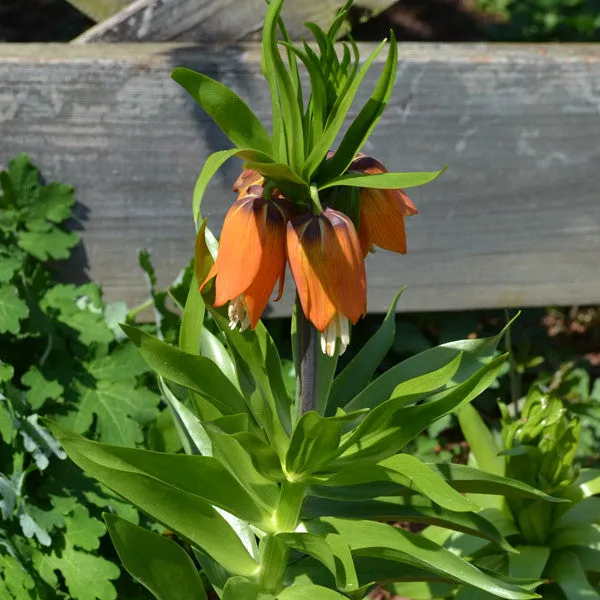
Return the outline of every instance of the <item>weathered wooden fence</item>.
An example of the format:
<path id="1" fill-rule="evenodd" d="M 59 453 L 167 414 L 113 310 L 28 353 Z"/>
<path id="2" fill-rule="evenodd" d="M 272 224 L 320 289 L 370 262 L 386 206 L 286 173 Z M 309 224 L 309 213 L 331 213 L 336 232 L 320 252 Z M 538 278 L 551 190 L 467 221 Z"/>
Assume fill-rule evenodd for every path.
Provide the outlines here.
<path id="1" fill-rule="evenodd" d="M 432 310 L 600 302 L 600 46 L 575 46 L 402 44 L 396 91 L 367 149 L 395 170 L 433 170 L 449 162 L 449 170 L 435 183 L 410 191 L 421 214 L 408 220 L 409 253 L 403 257 L 382 252 L 368 259 L 369 310 L 384 311 L 398 287 L 408 285 L 400 310 Z M 104 284 L 106 298 L 138 302 L 146 296 L 144 279 L 136 263 L 137 248 L 150 249 L 163 285 L 175 276 L 191 255 L 194 231 L 190 212 L 191 192 L 202 163 L 211 152 L 228 147 L 228 142 L 168 75 L 177 64 L 195 68 L 233 87 L 264 121 L 269 121 L 268 91 L 260 75 L 260 51 L 255 42 L 221 46 L 170 44 L 0 45 L 0 164 L 20 152 L 28 152 L 47 178 L 72 183 L 76 189 L 84 244 L 68 273 L 72 278 L 84 274 Z M 230 185 L 241 165 L 232 161 L 210 187 L 203 209 L 216 233 L 233 198 Z M 365 101 L 381 66 L 376 64 L 353 110 L 353 115 Z M 290 298 L 273 307 L 275 315 L 289 311 Z M 145 0 L 138 0 L 124 10 L 141 6 Z"/>

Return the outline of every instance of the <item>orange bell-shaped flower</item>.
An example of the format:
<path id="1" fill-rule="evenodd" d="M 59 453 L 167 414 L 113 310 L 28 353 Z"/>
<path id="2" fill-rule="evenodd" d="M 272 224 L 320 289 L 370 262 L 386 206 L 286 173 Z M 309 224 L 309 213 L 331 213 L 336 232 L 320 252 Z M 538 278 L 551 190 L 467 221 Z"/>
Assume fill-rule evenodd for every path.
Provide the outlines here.
<path id="1" fill-rule="evenodd" d="M 210 279 L 215 278 L 215 299 L 214 306 L 219 307 L 230 301 L 229 312 L 230 325 L 232 329 L 239 323 L 242 331 L 249 327 L 254 328 L 267 305 L 276 283 L 279 279 L 278 301 L 283 291 L 286 259 L 285 248 L 286 226 L 289 215 L 288 208 L 282 199 L 267 200 L 262 196 L 263 187 L 255 186 L 247 190 L 247 195 L 240 198 L 232 205 L 225 218 L 220 238 L 219 250 L 215 263 L 200 287 L 201 291 Z"/>
<path id="2" fill-rule="evenodd" d="M 328 207 L 319 215 L 303 215 L 291 219 L 287 226 L 287 255 L 304 314 L 322 334 L 321 343 L 323 351 L 332 357 L 337 350 L 341 355 L 349 342 L 349 321 L 354 323 L 366 313 L 366 276 L 363 256 L 355 228 L 350 218 L 344 214 Z"/>
<path id="3" fill-rule="evenodd" d="M 404 254 L 407 250 L 404 217 L 415 215 L 418 211 L 404 191 L 400 189 L 382 189 L 360 188 L 360 208 L 359 237 L 364 256 L 374 244 L 375 245 L 388 250 Z M 359 154 L 347 170 L 367 174 L 382 174 L 388 172 L 382 163 L 371 157 Z"/>

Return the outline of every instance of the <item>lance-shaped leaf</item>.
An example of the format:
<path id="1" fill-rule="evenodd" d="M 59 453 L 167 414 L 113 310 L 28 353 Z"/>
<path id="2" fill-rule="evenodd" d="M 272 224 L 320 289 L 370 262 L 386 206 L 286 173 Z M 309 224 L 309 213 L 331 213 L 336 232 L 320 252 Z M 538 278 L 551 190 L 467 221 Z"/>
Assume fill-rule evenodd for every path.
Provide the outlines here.
<path id="1" fill-rule="evenodd" d="M 206 309 L 203 299 L 199 291 L 198 283 L 195 273 L 192 278 L 182 316 L 179 334 L 179 347 L 182 351 L 195 355 L 199 354 L 200 342 L 200 336 L 203 329 L 203 322 Z M 201 234 L 198 235 L 204 235 L 204 228 Z"/>
<path id="2" fill-rule="evenodd" d="M 288 477 L 295 479 L 302 479 L 317 470 L 337 455 L 341 436 L 341 427 L 343 422 L 350 422 L 360 417 L 361 413 L 344 414 L 333 417 L 322 417 L 313 410 L 302 415 L 294 429 L 286 456 L 285 467 Z"/>
<path id="3" fill-rule="evenodd" d="M 514 550 L 495 526 L 481 515 L 474 513 L 452 511 L 439 507 L 427 499 L 417 496 L 403 497 L 399 496 L 379 497 L 363 500 L 347 500 L 323 498 L 309 496 L 303 505 L 302 516 L 304 520 L 322 517 L 331 517 L 415 523 L 426 525 L 435 525 L 489 540 L 508 552 L 514 552 Z"/>
<path id="4" fill-rule="evenodd" d="M 508 557 L 509 565 L 509 576 L 517 578 L 541 578 L 545 569 L 551 550 L 550 548 L 541 546 L 532 546 L 520 545 L 516 547 L 517 553 L 512 554 Z"/>
<path id="5" fill-rule="evenodd" d="M 307 159 L 304 167 L 303 176 L 307 180 L 311 179 L 332 146 L 344 122 L 347 113 L 350 108 L 355 96 L 364 77 L 386 42 L 382 42 L 374 51 L 364 63 L 345 91 L 340 94 L 329 116 L 325 129 L 321 138 L 315 145 L 311 151 Z M 326 187 L 331 187 L 328 182 L 322 189 Z"/>
<path id="6" fill-rule="evenodd" d="M 182 487 L 178 487 L 130 465 L 117 455 L 111 455 L 112 447 L 86 440 L 53 424 L 49 426 L 72 460 L 88 474 L 120 495 L 159 522 L 193 544 L 202 549 L 231 573 L 247 576 L 254 576 L 258 566 L 228 523 L 202 496 L 194 493 L 194 480 L 184 481 Z M 216 495 L 227 495 L 227 490 L 223 487 L 218 491 L 205 493 L 212 496 L 211 502 L 216 499 Z M 221 487 L 216 479 L 209 484 Z M 255 507 L 247 506 L 246 510 L 255 511 Z M 167 472 L 173 481 L 173 473 Z M 197 477 L 198 471 L 191 474 Z M 184 456 L 183 458 L 202 458 Z M 132 450 L 122 448 L 116 450 Z M 151 468 L 157 468 L 155 463 Z"/>
<path id="7" fill-rule="evenodd" d="M 262 506 L 233 475 L 216 458 L 209 456 L 174 454 L 121 447 L 89 441 L 81 436 L 76 436 L 61 428 L 58 432 L 62 444 L 79 457 L 85 455 L 86 462 L 95 464 L 101 469 L 108 469 L 125 474 L 145 476 L 196 496 L 204 501 L 221 508 L 260 527 L 268 527 L 273 506 Z"/>
<path id="8" fill-rule="evenodd" d="M 438 399 L 415 406 L 409 406 L 391 413 L 384 425 L 359 435 L 362 423 L 344 446 L 344 451 L 338 460 L 340 466 L 352 463 L 358 459 L 380 460 L 398 452 L 421 432 L 438 419 L 454 411 L 462 405 L 471 401 L 494 382 L 508 355 L 504 355 L 488 363 L 460 385 L 438 395 Z"/>
<path id="9" fill-rule="evenodd" d="M 483 572 L 454 554 L 425 538 L 390 525 L 368 521 L 355 521 L 333 518 L 324 518 L 306 522 L 306 526 L 309 531 L 316 533 L 338 533 L 350 547 L 353 554 L 395 561 L 425 570 L 437 575 L 468 584 L 503 598 L 518 600 L 537 597 L 515 585 L 504 582 Z"/>
<path id="10" fill-rule="evenodd" d="M 190 557 L 178 544 L 163 536 L 133 524 L 115 515 L 104 513 L 104 517 L 109 533 L 120 559 L 127 571 L 159 600 L 180 600 L 185 598 L 206 599 L 204 587 L 198 571 Z"/>
<path id="11" fill-rule="evenodd" d="M 402 173 L 389 173 L 369 175 L 370 174 L 353 174 L 343 175 L 332 179 L 323 184 L 318 188 L 321 190 L 336 186 L 347 186 L 363 188 L 386 189 L 402 189 L 421 186 L 431 182 L 438 178 L 446 169 L 446 166 L 438 171 L 426 172 Z"/>
<path id="12" fill-rule="evenodd" d="M 392 345 L 395 335 L 396 328 L 395 321 L 395 312 L 398 301 L 405 288 L 401 288 L 394 298 L 386 316 L 381 325 L 375 333 L 366 343 L 358 353 L 333 381 L 327 405 L 327 416 L 334 413 L 337 408 L 341 406 L 358 390 L 366 387 Z"/>
<path id="13" fill-rule="evenodd" d="M 179 67 L 174 69 L 171 76 L 177 83 L 181 85 L 206 112 L 232 142 L 241 149 L 252 149 L 271 156 L 273 150 L 273 144 L 271 138 L 262 124 L 244 101 L 226 86 L 200 73 L 184 67 Z"/>
<path id="14" fill-rule="evenodd" d="M 477 506 L 450 486 L 428 466 L 415 457 L 407 454 L 398 454 L 375 464 L 359 464 L 344 468 L 322 482 L 322 485 L 330 485 L 339 487 L 388 481 L 419 492 L 442 507 L 450 510 L 463 512 L 477 510 Z"/>
<path id="15" fill-rule="evenodd" d="M 200 395 L 209 402 L 223 415 L 247 412 L 248 408 L 243 396 L 235 386 L 211 359 L 201 356 L 195 356 L 182 351 L 137 328 L 124 324 L 122 328 L 132 342 L 137 346 L 140 353 L 151 368 L 159 375 Z"/>
<path id="16" fill-rule="evenodd" d="M 377 124 L 390 98 L 396 76 L 398 57 L 396 40 L 392 32 L 390 40 L 387 59 L 373 93 L 358 115 L 349 127 L 333 157 L 327 161 L 319 171 L 318 176 L 318 182 L 327 182 L 339 176 L 345 172 Z"/>
<path id="17" fill-rule="evenodd" d="M 208 306 L 211 315 L 225 335 L 235 364 L 240 386 L 248 404 L 257 421 L 266 433 L 272 445 L 280 456 L 285 456 L 289 442 L 286 433 L 291 430 L 291 401 L 285 388 L 278 349 L 264 326 L 260 321 L 253 331 L 247 331 L 242 335 L 228 327 L 228 319 L 221 310 Z"/>
<path id="18" fill-rule="evenodd" d="M 224 587 L 223 592 L 220 596 L 221 600 L 267 600 L 271 597 L 262 595 L 260 584 L 256 581 L 250 580 L 246 578 L 237 576 L 228 579 Z"/>
<path id="19" fill-rule="evenodd" d="M 493 358 L 499 342 L 507 329 L 518 316 L 517 314 L 506 327 L 496 336 L 471 340 L 462 340 L 448 343 L 422 352 L 406 360 L 391 368 L 360 392 L 343 407 L 347 412 L 367 407 L 372 408 L 393 394 L 397 385 L 408 380 L 431 372 L 439 369 L 451 362 L 458 354 L 462 354 L 459 368 L 452 378 L 452 383 L 460 383 L 464 381 Z"/>
<path id="20" fill-rule="evenodd" d="M 250 161 L 265 163 L 271 161 L 270 157 L 266 154 L 245 148 L 234 148 L 228 150 L 218 151 L 210 155 L 205 161 L 194 188 L 192 204 L 192 212 L 197 229 L 199 229 L 201 221 L 201 204 L 208 185 L 217 172 L 226 161 L 235 156 Z"/>
<path id="21" fill-rule="evenodd" d="M 474 458 L 478 467 L 483 470 L 501 476 L 505 474 L 505 460 L 503 456 L 499 456 L 500 449 L 494 437 L 475 408 L 471 405 L 464 405 L 457 413 L 458 418 L 461 429 L 469 446 L 470 451 Z"/>
<path id="22" fill-rule="evenodd" d="M 280 16 L 283 0 L 273 0 L 269 5 L 265 17 L 263 29 L 263 69 L 267 69 L 269 73 L 267 78 L 271 88 L 271 93 L 279 93 L 279 108 L 285 135 L 284 137 L 287 149 L 287 161 L 280 161 L 289 164 L 295 172 L 300 173 L 304 162 L 304 145 L 301 109 L 298 103 L 298 97 L 291 78 L 280 55 L 277 40 L 277 27 L 280 20 Z"/>
<path id="23" fill-rule="evenodd" d="M 576 554 L 569 551 L 553 553 L 546 572 L 547 576 L 551 578 L 557 583 L 568 600 L 592 600 L 600 598 L 600 594 L 589 582 Z"/>
<path id="24" fill-rule="evenodd" d="M 347 596 L 333 590 L 323 587 L 311 584 L 307 584 L 303 585 L 294 585 L 283 590 L 277 597 L 278 600 L 346 600 Z"/>
<path id="25" fill-rule="evenodd" d="M 336 586 L 340 591 L 350 592 L 358 589 L 358 581 L 350 550 L 341 537 L 335 534 L 328 535 L 324 537 L 311 533 L 284 533 L 276 535 L 285 545 L 314 558 L 323 564 L 335 578 Z"/>
<path id="26" fill-rule="evenodd" d="M 517 480 L 496 475 L 460 464 L 429 463 L 429 466 L 437 472 L 455 489 L 463 493 L 482 494 L 494 494 L 546 500 L 544 501 L 559 503 L 568 501 L 562 498 L 551 496 L 539 490 Z"/>

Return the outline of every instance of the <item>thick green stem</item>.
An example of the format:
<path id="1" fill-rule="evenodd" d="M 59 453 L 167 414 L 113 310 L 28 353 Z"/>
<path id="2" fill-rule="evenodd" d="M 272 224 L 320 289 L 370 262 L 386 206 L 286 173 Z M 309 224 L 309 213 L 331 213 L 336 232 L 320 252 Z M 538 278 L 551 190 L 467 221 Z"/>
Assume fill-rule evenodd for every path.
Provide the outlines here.
<path id="1" fill-rule="evenodd" d="M 276 535 L 270 534 L 261 540 L 260 549 L 260 561 L 261 567 L 259 580 L 263 593 L 275 594 L 280 591 L 284 574 L 288 561 L 289 549 Z M 302 506 L 305 496 L 306 484 L 289 482 L 285 480 L 282 484 L 277 508 L 274 517 L 275 527 L 278 532 L 294 532 L 298 525 Z"/>
<path id="2" fill-rule="evenodd" d="M 319 333 L 314 326 L 306 317 L 303 311 L 300 301 L 297 296 L 296 301 L 296 330 L 297 334 L 299 370 L 297 382 L 298 388 L 296 403 L 296 419 L 306 412 L 316 409 L 317 383 L 317 358 L 319 339 Z"/>

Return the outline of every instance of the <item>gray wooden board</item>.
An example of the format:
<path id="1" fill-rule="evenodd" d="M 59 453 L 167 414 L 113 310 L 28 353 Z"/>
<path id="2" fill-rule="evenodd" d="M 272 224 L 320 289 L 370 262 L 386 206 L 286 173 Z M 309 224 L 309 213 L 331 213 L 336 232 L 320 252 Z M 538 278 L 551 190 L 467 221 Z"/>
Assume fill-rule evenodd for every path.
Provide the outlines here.
<path id="1" fill-rule="evenodd" d="M 440 180 L 409 192 L 421 213 L 407 220 L 409 254 L 401 256 L 380 251 L 368 258 L 369 311 L 384 311 L 398 287 L 409 286 L 398 308 L 407 311 L 600 302 L 600 46 L 400 45 L 401 60 L 394 97 L 366 149 L 394 170 L 434 170 L 449 162 L 450 167 Z M 137 248 L 150 249 L 163 286 L 175 277 L 191 256 L 194 232 L 190 211 L 192 189 L 204 160 L 212 152 L 231 145 L 168 75 L 175 64 L 194 67 L 233 87 L 253 107 L 261 119 L 269 121 L 268 90 L 260 75 L 258 46 L 196 47 L 181 45 L 122 45 L 56 46 L 0 44 L 0 164 L 22 151 L 29 153 L 46 178 L 72 183 L 76 189 L 84 246 L 68 269 L 68 276 L 81 279 L 82 273 L 103 283 L 107 300 L 123 299 L 132 304 L 146 299 L 145 280 L 135 261 Z M 215 179 L 202 207 L 216 233 L 234 197 L 229 188 L 241 165 L 234 158 Z M 278 315 L 289 312 L 291 293 L 272 309 Z M 382 64 L 378 63 L 359 98 L 363 103 Z"/>
<path id="2" fill-rule="evenodd" d="M 103 42 L 172 41 L 189 41 L 205 43 L 216 42 L 235 42 L 259 38 L 266 8 L 265 0 L 135 0 L 130 5 L 85 32 L 74 41 L 78 43 Z M 283 7 L 283 13 L 291 38 L 298 39 L 311 33 L 301 24 L 305 21 L 312 21 L 326 29 L 343 4 L 343 0 L 288 0 Z M 359 6 L 370 14 L 377 14 L 390 6 L 394 0 L 363 0 Z"/>

